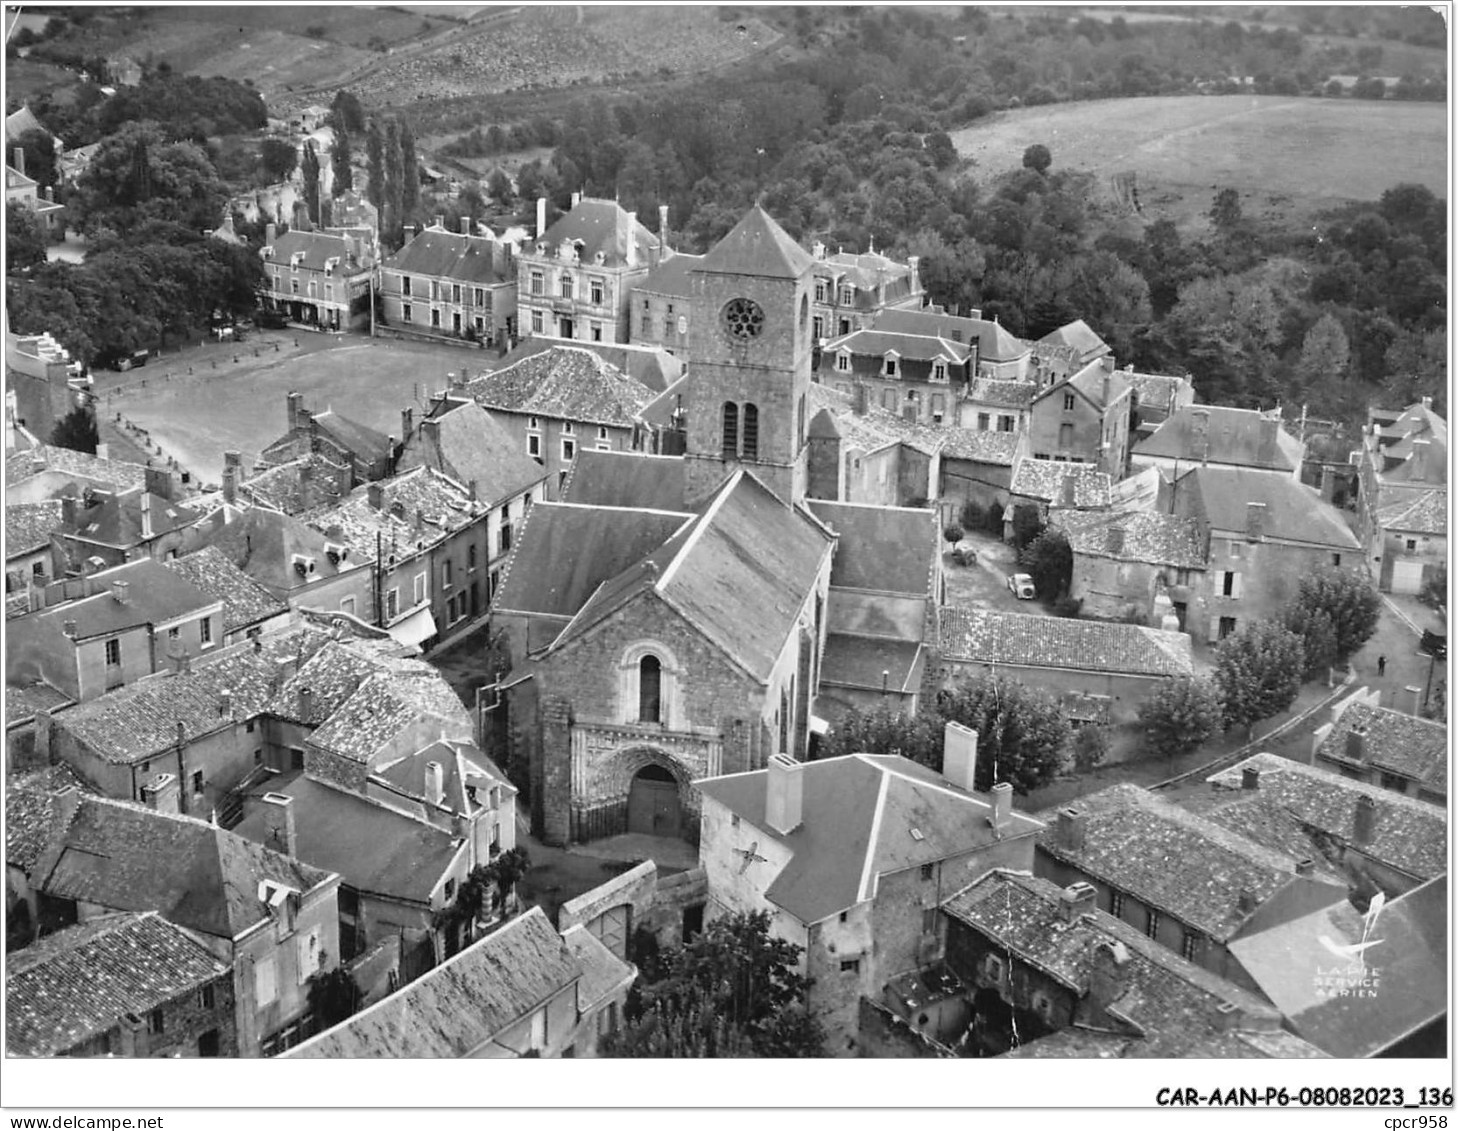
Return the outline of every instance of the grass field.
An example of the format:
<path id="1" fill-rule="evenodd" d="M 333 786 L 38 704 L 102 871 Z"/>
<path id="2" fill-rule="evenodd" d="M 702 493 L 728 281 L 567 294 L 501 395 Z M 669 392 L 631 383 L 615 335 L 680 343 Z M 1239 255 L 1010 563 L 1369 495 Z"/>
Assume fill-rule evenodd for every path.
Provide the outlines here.
<path id="1" fill-rule="evenodd" d="M 1026 146 L 1042 142 L 1052 151 L 1054 166 L 1098 173 L 1106 185 L 1116 174 L 1135 172 L 1145 220 L 1168 218 L 1184 224 L 1205 213 L 1218 186 L 1240 190 L 1247 213 L 1302 217 L 1347 200 L 1377 199 L 1385 189 L 1404 181 L 1422 183 L 1441 196 L 1447 195 L 1446 114 L 1442 104 L 1377 102 L 1260 96 L 1160 97 L 1071 103 L 1006 111 L 952 135 L 960 154 L 976 162 L 973 175 L 981 181 L 1019 166 Z"/>

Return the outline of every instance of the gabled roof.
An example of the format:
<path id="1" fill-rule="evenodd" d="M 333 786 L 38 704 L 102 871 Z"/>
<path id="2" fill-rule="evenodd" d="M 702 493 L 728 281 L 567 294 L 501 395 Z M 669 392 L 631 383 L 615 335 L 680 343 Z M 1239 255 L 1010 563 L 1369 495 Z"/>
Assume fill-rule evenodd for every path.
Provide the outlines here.
<path id="1" fill-rule="evenodd" d="M 1016 432 L 985 431 L 969 428 L 956 427 L 947 429 L 941 452 L 943 459 L 956 459 L 999 466 L 1012 467 L 1016 460 L 1021 436 Z"/>
<path id="2" fill-rule="evenodd" d="M 1015 465 L 1009 490 L 1011 494 L 1048 502 L 1056 506 L 1067 506 L 1065 483 L 1070 479 L 1074 482 L 1073 506 L 1079 508 L 1101 508 L 1109 505 L 1112 483 L 1111 477 L 1093 464 L 1049 460 L 1023 456 Z"/>
<path id="3" fill-rule="evenodd" d="M 599 586 L 640 562 L 697 516 L 686 513 L 545 502 L 537 504 L 529 512 L 492 606 L 497 610 L 573 617 Z"/>
<path id="4" fill-rule="evenodd" d="M 1106 1008 L 1126 1029 L 1087 1028 L 1078 1022 L 1019 1048 L 1023 1056 L 1096 1056 L 1179 1058 L 1216 1056 L 1321 1055 L 1317 1051 L 1280 1033 L 1280 1014 L 1257 996 L 1186 960 L 1114 916 L 1095 908 L 1070 920 L 1063 907 L 1063 889 L 1042 878 L 997 868 L 942 903 L 944 914 L 974 929 L 1003 953 L 1048 975 L 1082 999 L 1094 996 L 1094 984 L 1110 953 L 1117 957 L 1116 995 Z M 1263 1042 L 1271 1037 L 1284 1046 L 1280 1052 L 1268 1052 Z"/>
<path id="5" fill-rule="evenodd" d="M 287 605 L 269 592 L 233 564 L 217 546 L 206 546 L 196 551 L 164 563 L 164 567 L 186 580 L 208 596 L 223 601 L 223 628 L 225 633 L 232 633 L 287 611 Z"/>
<path id="6" fill-rule="evenodd" d="M 432 467 L 418 466 L 376 483 L 363 484 L 338 503 L 297 516 L 329 540 L 340 542 L 349 548 L 350 556 L 343 566 L 374 559 L 380 545 L 387 555 L 408 554 L 442 541 L 463 527 L 479 520 L 486 505 L 470 498 L 467 487 Z M 371 502 L 371 494 L 377 492 L 381 504 L 378 510 Z"/>
<path id="7" fill-rule="evenodd" d="M 423 1058 L 466 1057 L 482 1049 L 556 995 L 573 987 L 583 977 L 583 966 L 538 906 L 532 908 L 409 984 L 329 1030 L 283 1054 L 287 1058 Z M 495 1055 L 523 1055 L 529 1050 L 523 1040 L 519 1045 L 496 1042 Z"/>
<path id="8" fill-rule="evenodd" d="M 1447 811 L 1442 807 L 1402 795 L 1377 785 L 1353 780 L 1323 768 L 1309 766 L 1269 753 L 1258 753 L 1208 779 L 1217 789 L 1198 802 L 1205 818 L 1234 829 L 1251 839 L 1279 847 L 1308 845 L 1307 855 L 1318 856 L 1309 829 L 1322 830 L 1321 842 L 1334 838 L 1367 856 L 1424 881 L 1445 871 L 1447 859 Z M 1355 832 L 1357 806 L 1364 796 L 1372 802 L 1371 837 L 1365 844 L 1356 843 Z M 1259 789 L 1242 789 L 1245 769 L 1259 770 Z M 1354 704 L 1344 712 L 1344 717 L 1359 706 Z"/>
<path id="9" fill-rule="evenodd" d="M 1303 457 L 1302 444 L 1282 428 L 1278 417 L 1260 411 L 1216 405 L 1187 405 L 1170 414 L 1151 435 L 1135 444 L 1132 454 L 1135 458 L 1146 456 L 1214 465 L 1228 465 L 1290 472 L 1299 467 Z M 1198 443 L 1197 418 L 1202 416 L 1208 421 L 1205 428 L 1206 446 L 1203 458 Z"/>
<path id="10" fill-rule="evenodd" d="M 7 652 L 22 652 L 31 633 L 59 631 L 66 620 L 75 622 L 75 640 L 85 640 L 146 625 L 154 625 L 200 614 L 219 600 L 151 558 L 129 562 L 88 576 L 87 584 L 93 587 L 93 596 L 66 602 L 32 614 L 10 623 Z M 110 587 L 114 582 L 125 582 L 127 586 L 125 603 L 117 599 Z"/>
<path id="11" fill-rule="evenodd" d="M 76 481 L 123 489 L 138 487 L 144 485 L 146 469 L 143 465 L 105 458 L 47 444 L 42 444 L 35 448 L 17 453 L 7 458 L 5 465 L 5 485 L 12 488 L 28 479 L 44 473 L 57 477 L 58 488 L 66 481 L 59 477 L 69 477 Z"/>
<path id="12" fill-rule="evenodd" d="M 675 253 L 660 261 L 634 288 L 635 291 L 687 300 L 692 298 L 690 273 L 701 267 L 705 256 Z"/>
<path id="13" fill-rule="evenodd" d="M 862 690 L 885 691 L 913 695 L 919 687 L 926 660 L 925 646 L 917 640 L 896 640 L 878 636 L 865 636 L 831 631 L 827 633 L 819 677 L 824 688 L 835 686 Z"/>
<path id="14" fill-rule="evenodd" d="M 814 264 L 814 258 L 796 243 L 768 214 L 759 204 L 754 204 L 729 233 L 714 246 L 692 270 L 702 272 L 794 279 L 801 278 Z"/>
<path id="15" fill-rule="evenodd" d="M 36 130 L 49 135 L 49 131 L 43 126 L 28 105 L 23 104 L 20 108 L 6 117 L 6 141 L 13 145 L 18 144 L 23 135 L 30 130 Z"/>
<path id="16" fill-rule="evenodd" d="M 1052 668 L 1155 677 L 1192 675 L 1194 669 L 1188 635 L 1134 625 L 1015 613 L 955 604 L 942 607 L 940 644 L 944 658 L 966 662 Z"/>
<path id="17" fill-rule="evenodd" d="M 1448 494 L 1446 488 L 1423 491 L 1414 498 L 1402 499 L 1380 508 L 1376 514 L 1377 523 L 1385 530 L 1446 536 L 1448 524 Z"/>
<path id="18" fill-rule="evenodd" d="M 630 378 L 639 382 L 655 393 L 662 393 L 669 384 L 679 380 L 685 373 L 683 360 L 659 346 L 643 344 L 583 341 L 573 343 L 572 348 L 585 349 L 595 354 Z M 530 337 L 517 344 L 506 356 L 498 368 L 502 368 L 537 354 L 559 348 L 562 341 L 548 337 Z"/>
<path id="19" fill-rule="evenodd" d="M 342 464 L 336 464 L 321 452 L 311 452 L 272 466 L 238 483 L 239 494 L 257 504 L 289 514 L 297 514 L 338 500 L 341 496 L 340 488 L 347 490 L 352 481 L 352 471 Z"/>
<path id="20" fill-rule="evenodd" d="M 441 277 L 477 285 L 492 285 L 516 282 L 516 269 L 513 261 L 502 273 L 493 268 L 494 240 L 450 232 L 437 228 L 428 228 L 412 238 L 393 256 L 383 263 L 385 269 L 431 277 Z"/>
<path id="21" fill-rule="evenodd" d="M 580 264 L 584 266 L 593 264 L 599 251 L 604 255 L 604 266 L 618 268 L 627 266 L 627 254 L 631 243 L 636 243 L 635 264 L 645 269 L 650 263 L 650 253 L 660 246 L 658 237 L 637 221 L 634 215 L 621 208 L 615 201 L 584 198 L 549 227 L 543 236 L 533 243 L 545 243 L 547 254 L 552 257 L 563 242 L 574 243 L 581 242 Z"/>
<path id="22" fill-rule="evenodd" d="M 1058 509 L 1052 523 L 1064 530 L 1074 553 L 1123 561 L 1184 568 L 1204 569 L 1208 561 L 1197 524 L 1188 518 L 1159 512 L 1083 513 Z"/>
<path id="23" fill-rule="evenodd" d="M 1078 319 L 1045 335 L 1040 341 L 1052 344 L 1068 346 L 1075 350 L 1082 361 L 1105 355 L 1111 352 L 1110 348 L 1084 320 Z"/>
<path id="24" fill-rule="evenodd" d="M 312 412 L 312 418 L 323 433 L 364 463 L 373 463 L 390 455 L 390 445 L 388 436 L 335 411 L 331 407 L 321 412 Z"/>
<path id="25" fill-rule="evenodd" d="M 154 910 L 174 924 L 227 941 L 270 918 L 267 905 L 258 898 L 260 883 L 267 880 L 306 893 L 337 878 L 196 818 L 163 813 L 130 803 L 95 797 L 80 797 L 64 827 L 44 850 L 30 879 L 33 887 L 49 895 L 125 911 Z"/>
<path id="26" fill-rule="evenodd" d="M 1073 387 L 1101 411 L 1106 410 L 1127 394 L 1131 387 L 1128 377 L 1120 371 L 1107 369 L 1100 361 L 1091 361 L 1064 381 L 1056 383 L 1048 389 L 1037 395 L 1036 400 L 1069 386 Z M 1106 377 L 1108 381 L 1108 399 L 1106 404 L 1104 397 L 1104 382 Z"/>
<path id="27" fill-rule="evenodd" d="M 56 1056 L 114 1028 L 129 1014 L 140 1018 L 183 994 L 226 974 L 229 967 L 215 958 L 203 945 L 153 912 L 135 912 L 102 916 L 52 934 L 6 956 L 7 1054 L 13 1056 Z"/>
<path id="28" fill-rule="evenodd" d="M 1363 704 L 1352 704 L 1337 718 L 1316 752 L 1318 756 L 1399 773 L 1429 788 L 1447 793 L 1447 726 L 1391 709 Z M 1353 749 L 1349 735 L 1353 729 L 1363 730 L 1359 752 Z"/>
<path id="29" fill-rule="evenodd" d="M 366 786 L 366 795 L 444 828 L 452 827 L 453 814 L 476 814 L 487 807 L 489 800 L 482 792 L 494 788 L 498 790 L 502 808 L 509 811 L 511 800 L 518 792 L 491 758 L 466 740 L 442 738 L 406 755 L 374 765 Z M 428 778 L 428 767 L 431 762 L 441 766 L 441 805 L 450 812 L 444 812 L 427 796 L 431 788 Z"/>
<path id="30" fill-rule="evenodd" d="M 695 788 L 789 850 L 792 858 L 767 886 L 765 897 L 803 923 L 812 924 L 874 897 L 879 876 L 940 861 L 1039 830 L 1040 822 L 1014 810 L 1009 828 L 994 830 L 991 822 L 992 804 L 986 796 L 961 790 L 933 771 L 899 756 L 855 754 L 801 764 L 797 770 L 802 780 L 802 821 L 788 834 L 777 833 L 767 823 L 765 805 L 768 769 L 696 781 Z"/>
<path id="31" fill-rule="evenodd" d="M 626 374 L 591 350 L 559 345 L 489 373 L 484 373 L 468 381 L 467 392 L 487 409 L 621 428 L 633 428 L 641 410 L 653 399 L 654 391 Z"/>
<path id="32" fill-rule="evenodd" d="M 581 448 L 578 453 L 560 496 L 561 502 L 585 505 L 634 508 L 658 511 L 679 512 L 684 510 L 685 466 L 682 456 L 661 456 L 635 452 L 603 451 L 592 448 Z"/>
<path id="33" fill-rule="evenodd" d="M 372 540 L 366 552 L 335 563 L 328 557 L 326 536 L 299 519 L 262 506 L 255 506 L 242 513 L 236 520 L 222 527 L 208 540 L 208 544 L 217 547 L 233 564 L 258 583 L 285 593 L 358 568 L 374 559 L 374 546 Z M 299 574 L 293 565 L 296 555 L 314 559 L 315 573 L 306 576 Z"/>
<path id="34" fill-rule="evenodd" d="M 197 523 L 205 517 L 205 513 L 181 502 L 174 501 L 138 488 L 116 494 L 94 506 L 78 511 L 74 524 L 63 523 L 57 530 L 58 534 L 85 542 L 114 547 L 130 547 Z M 150 508 L 150 534 L 146 533 L 143 518 L 143 507 Z"/>
<path id="35" fill-rule="evenodd" d="M 418 466 L 429 466 L 469 488 L 474 483 L 477 499 L 488 508 L 512 498 L 540 482 L 546 475 L 545 469 L 522 450 L 519 439 L 473 400 L 446 396 L 437 401 L 405 443 L 396 466 L 399 473 Z"/>
<path id="36" fill-rule="evenodd" d="M 1447 877 L 1437 877 L 1364 915 L 1347 903 L 1335 905 L 1231 943 L 1231 952 L 1300 1036 L 1337 1058 L 1375 1057 L 1401 1040 L 1444 1017 L 1451 966 L 1448 950 Z M 1343 948 L 1364 946 L 1354 957 L 1343 957 Z"/>
<path id="37" fill-rule="evenodd" d="M 1307 911 L 1345 900 L 1346 886 L 1297 875 L 1298 858 L 1266 847 L 1156 797 L 1144 788 L 1122 783 L 1080 798 L 1074 804 L 1085 822 L 1082 848 L 1070 848 L 1052 825 L 1039 838 L 1040 851 L 1122 891 L 1222 943 L 1241 934 L 1271 900 Z M 1044 821 L 1058 822 L 1056 811 L 1039 814 Z"/>
<path id="38" fill-rule="evenodd" d="M 838 536 L 830 581 L 832 586 L 912 595 L 920 597 L 931 595 L 934 571 L 939 558 L 941 533 L 936 512 L 930 509 L 874 506 L 806 499 L 806 507 Z"/>
<path id="39" fill-rule="evenodd" d="M 970 347 L 942 338 L 887 331 L 879 328 L 860 329 L 826 343 L 822 357 L 845 351 L 857 356 L 882 357 L 893 352 L 903 359 L 929 362 L 940 359 L 953 364 L 964 364 L 970 353 Z M 822 367 L 828 363 L 822 359 Z"/>
<path id="40" fill-rule="evenodd" d="M 1037 393 L 1037 385 L 1035 381 L 1006 379 L 979 376 L 973 382 L 965 399 L 977 406 L 986 405 L 992 407 L 1026 409 L 1032 402 Z"/>
<path id="41" fill-rule="evenodd" d="M 6 506 L 4 531 L 6 560 L 50 547 L 50 533 L 62 526 L 62 504 L 59 498 L 32 503 L 14 503 Z"/>
<path id="42" fill-rule="evenodd" d="M 305 232 L 295 228 L 276 236 L 272 246 L 272 256 L 264 256 L 264 262 L 286 267 L 290 265 L 294 254 L 302 253 L 300 268 L 322 272 L 330 259 L 339 259 L 338 269 L 343 273 L 363 271 L 369 269 L 355 259 L 350 241 L 340 236 L 317 232 Z"/>
<path id="43" fill-rule="evenodd" d="M 927 308 L 918 310 L 892 309 L 881 312 L 876 319 L 876 328 L 887 332 L 918 334 L 969 344 L 978 342 L 979 359 L 991 362 L 1011 361 L 1029 355 L 1029 347 L 995 321 L 948 314 Z"/>
<path id="44" fill-rule="evenodd" d="M 857 413 L 854 408 L 854 397 L 818 382 L 809 385 L 808 404 L 812 422 L 823 434 L 828 422 L 848 448 L 854 448 L 867 455 L 900 442 L 924 455 L 934 455 L 942 449 L 948 430 L 942 427 L 908 420 L 873 403 L 867 403 L 865 413 Z"/>
<path id="45" fill-rule="evenodd" d="M 1200 493 L 1206 519 L 1213 530 L 1243 534 L 1247 527 L 1247 505 L 1253 502 L 1265 504 L 1265 538 L 1303 543 L 1340 550 L 1358 550 L 1360 545 L 1341 513 L 1321 498 L 1316 489 L 1285 476 L 1272 475 L 1250 469 L 1202 467 L 1181 476 L 1176 482 L 1177 493 L 1192 488 Z"/>
<path id="46" fill-rule="evenodd" d="M 1142 416 L 1157 411 L 1166 416 L 1174 398 L 1190 384 L 1189 378 L 1182 376 L 1140 373 L 1127 370 L 1122 371 L 1132 387 Z"/>

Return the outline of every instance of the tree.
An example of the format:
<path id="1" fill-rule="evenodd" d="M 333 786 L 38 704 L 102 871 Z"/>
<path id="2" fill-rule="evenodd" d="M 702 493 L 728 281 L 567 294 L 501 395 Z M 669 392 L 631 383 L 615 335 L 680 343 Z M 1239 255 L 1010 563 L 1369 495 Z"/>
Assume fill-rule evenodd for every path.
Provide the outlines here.
<path id="1" fill-rule="evenodd" d="M 401 201 L 401 211 L 400 224 L 414 220 L 419 209 L 420 197 L 420 173 L 413 131 L 407 119 L 401 119 L 398 126 L 400 151 Z"/>
<path id="2" fill-rule="evenodd" d="M 1334 634 L 1334 659 L 1336 663 L 1345 663 L 1376 632 L 1381 606 L 1380 595 L 1365 574 L 1354 570 L 1327 566 L 1302 575 L 1291 608 L 1308 613 L 1322 613 L 1328 617 Z"/>
<path id="3" fill-rule="evenodd" d="M 381 220 L 382 237 L 392 244 L 399 244 L 406 218 L 404 212 L 404 169 L 399 122 L 393 117 L 386 119 L 384 129 L 384 190 L 385 204 Z"/>
<path id="4" fill-rule="evenodd" d="M 9 273 L 45 263 L 47 259 L 47 241 L 44 226 L 33 210 L 13 204 L 6 209 L 5 271 Z"/>
<path id="5" fill-rule="evenodd" d="M 1071 733 L 1070 725 L 1055 699 L 1047 693 L 1001 676 L 983 675 L 961 681 L 938 694 L 935 709 L 940 722 L 954 721 L 979 732 L 976 788 L 988 791 L 997 782 L 1009 782 L 1017 793 L 1027 793 L 1049 782 L 1063 767 Z M 941 770 L 941 746 L 939 740 L 934 768 Z"/>
<path id="6" fill-rule="evenodd" d="M 316 150 L 312 142 L 306 142 L 301 167 L 305 202 L 310 222 L 315 225 L 321 224 L 320 207 L 320 177 L 321 169 Z"/>
<path id="7" fill-rule="evenodd" d="M 509 207 L 513 199 L 513 192 L 510 178 L 501 168 L 495 168 L 486 180 L 486 188 L 492 200 L 500 207 L 504 208 Z"/>
<path id="8" fill-rule="evenodd" d="M 41 189 L 58 184 L 58 175 L 54 139 L 45 131 L 32 128 L 21 134 L 15 145 L 24 152 L 24 174 L 34 180 Z"/>
<path id="9" fill-rule="evenodd" d="M 1142 703 L 1138 713 L 1146 749 L 1151 753 L 1173 759 L 1193 751 L 1223 727 L 1223 709 L 1219 690 L 1211 680 L 1203 677 L 1179 677 L 1164 680 L 1155 692 Z"/>
<path id="10" fill-rule="evenodd" d="M 954 545 L 958 543 L 963 539 L 965 532 L 962 526 L 956 523 L 951 523 L 944 528 L 943 533 L 943 537 L 949 544 Z"/>
<path id="11" fill-rule="evenodd" d="M 155 124 L 132 122 L 101 142 L 78 182 L 69 204 L 76 218 L 75 224 L 90 235 L 105 229 L 121 233 L 132 231 L 149 220 L 170 221 L 198 231 L 216 226 L 228 194 L 203 149 L 192 142 L 167 142 Z"/>
<path id="12" fill-rule="evenodd" d="M 1299 692 L 1305 666 L 1302 639 L 1276 621 L 1258 620 L 1223 640 L 1216 649 L 1215 681 L 1221 696 L 1226 727 L 1243 725 L 1250 729 L 1256 721 L 1270 717 L 1290 707 Z"/>
<path id="13" fill-rule="evenodd" d="M 1013 520 L 1013 540 L 1015 548 L 1020 552 L 1043 532 L 1044 526 L 1039 508 L 1036 504 L 1019 503 L 1014 505 Z"/>
<path id="14" fill-rule="evenodd" d="M 856 753 L 897 754 L 924 765 L 939 769 L 943 742 L 942 720 L 933 713 L 923 710 L 911 715 L 889 707 L 865 712 L 853 708 L 837 722 L 822 747 L 821 757 L 833 757 Z"/>
<path id="15" fill-rule="evenodd" d="M 351 136 L 345 129 L 337 128 L 335 132 L 335 142 L 331 152 L 332 180 L 332 195 L 337 197 L 353 189 L 353 176 Z"/>
<path id="16" fill-rule="evenodd" d="M 328 1029 L 347 1019 L 357 1012 L 363 999 L 363 992 L 348 971 L 341 966 L 330 970 L 320 970 L 308 978 L 307 1000 L 311 1011 L 322 1029 Z"/>
<path id="17" fill-rule="evenodd" d="M 99 439 L 97 424 L 93 410 L 85 405 L 74 408 L 57 422 L 48 440 L 52 445 L 94 455 Z"/>
<path id="18" fill-rule="evenodd" d="M 1073 554 L 1066 536 L 1061 530 L 1046 529 L 1026 545 L 1019 554 L 1019 562 L 1032 577 L 1038 594 L 1046 600 L 1051 601 L 1067 593 L 1071 585 L 1073 564 Z"/>
<path id="19" fill-rule="evenodd" d="M 812 1057 L 825 1055 L 823 1031 L 804 1009 L 808 981 L 796 970 L 802 947 L 771 935 L 768 913 L 735 914 L 716 919 L 690 942 L 659 954 L 651 972 L 643 963 L 644 981 L 630 995 L 624 1027 L 604 1040 L 600 1052 L 609 1057 Z M 663 975 L 648 983 L 649 972 Z"/>
<path id="20" fill-rule="evenodd" d="M 368 200 L 380 213 L 381 224 L 383 228 L 385 192 L 384 138 L 383 127 L 378 119 L 371 119 L 367 139 L 367 178 L 366 195 Z"/>
<path id="21" fill-rule="evenodd" d="M 1295 372 L 1298 387 L 1303 390 L 1316 390 L 1336 384 L 1347 378 L 1350 362 L 1350 350 L 1347 336 L 1340 322 L 1330 312 L 1321 316 L 1306 333 Z"/>
<path id="22" fill-rule="evenodd" d="M 330 106 L 329 119 L 330 123 L 337 131 L 342 128 L 346 132 L 353 134 L 363 132 L 366 127 L 366 120 L 364 110 L 357 96 L 348 90 L 341 90 L 335 94 Z"/>
<path id="23" fill-rule="evenodd" d="M 1224 188 L 1217 192 L 1208 215 L 1217 233 L 1222 236 L 1227 237 L 1235 234 L 1241 226 L 1243 216 L 1238 190 L 1231 188 Z"/>
<path id="24" fill-rule="evenodd" d="M 1101 725 L 1090 723 L 1079 728 L 1074 738 L 1073 747 L 1073 761 L 1075 769 L 1081 772 L 1087 772 L 1097 767 L 1107 755 L 1110 744 L 1109 728 Z"/>
<path id="25" fill-rule="evenodd" d="M 298 151 L 292 142 L 276 138 L 265 138 L 260 145 L 260 160 L 271 184 L 287 180 L 294 170 L 298 162 Z"/>
<path id="26" fill-rule="evenodd" d="M 1305 664 L 1303 676 L 1307 681 L 1318 678 L 1337 663 L 1337 635 L 1330 616 L 1327 612 L 1307 605 L 1293 604 L 1283 611 L 1280 620 L 1283 625 L 1302 639 Z"/>
<path id="27" fill-rule="evenodd" d="M 1046 174 L 1052 163 L 1052 156 L 1048 147 L 1042 144 L 1032 144 L 1025 149 L 1022 159 L 1022 167 L 1031 169 L 1040 174 Z"/>

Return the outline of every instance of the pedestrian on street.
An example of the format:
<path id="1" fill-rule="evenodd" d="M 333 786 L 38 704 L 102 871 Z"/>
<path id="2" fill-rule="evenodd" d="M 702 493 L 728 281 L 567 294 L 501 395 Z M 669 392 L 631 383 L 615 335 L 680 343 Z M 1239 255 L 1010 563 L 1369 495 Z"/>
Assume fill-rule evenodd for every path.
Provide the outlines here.
<path id="1" fill-rule="evenodd" d="M 1385 677 L 1386 658 L 1385 655 L 1379 655 L 1377 663 L 1378 673 L 1379 677 Z"/>

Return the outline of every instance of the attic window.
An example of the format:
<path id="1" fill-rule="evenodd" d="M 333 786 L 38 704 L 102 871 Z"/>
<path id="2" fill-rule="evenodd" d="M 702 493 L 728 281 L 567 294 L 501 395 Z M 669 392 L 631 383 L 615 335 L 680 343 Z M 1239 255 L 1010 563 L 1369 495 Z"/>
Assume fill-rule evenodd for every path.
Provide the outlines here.
<path id="1" fill-rule="evenodd" d="M 912 839 L 918 842 L 924 840 L 924 835 L 919 828 L 912 827 L 909 831 Z"/>

